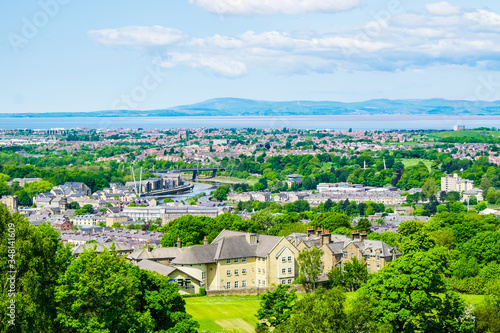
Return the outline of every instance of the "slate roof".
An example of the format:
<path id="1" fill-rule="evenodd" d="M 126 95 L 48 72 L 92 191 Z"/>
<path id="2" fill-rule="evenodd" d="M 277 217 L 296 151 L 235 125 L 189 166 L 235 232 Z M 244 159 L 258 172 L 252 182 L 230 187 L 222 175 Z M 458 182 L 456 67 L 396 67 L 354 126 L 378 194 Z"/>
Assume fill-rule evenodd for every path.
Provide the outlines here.
<path id="1" fill-rule="evenodd" d="M 178 269 L 177 268 L 159 263 L 149 260 L 145 259 L 140 261 L 136 265 L 142 269 L 144 269 L 159 273 L 159 274 L 167 276 L 173 272 Z"/>
<path id="2" fill-rule="evenodd" d="M 97 244 L 89 243 L 76 246 L 73 250 L 73 254 L 79 254 L 83 253 L 84 250 L 94 248 L 92 247 L 96 246 L 96 252 L 100 253 L 101 252 L 102 252 L 104 248 L 108 248 L 107 249 L 111 248 L 112 244 L 115 244 L 115 251 L 120 252 L 128 251 L 132 251 L 134 249 L 127 244 L 119 242 L 107 242 L 109 243 Z"/>
<path id="3" fill-rule="evenodd" d="M 172 259 L 178 257 L 182 252 L 184 248 L 170 247 L 163 248 L 155 248 L 148 252 L 147 249 L 143 249 L 135 251 L 126 257 L 130 260 L 155 259 Z"/>
<path id="4" fill-rule="evenodd" d="M 195 264 L 214 263 L 215 261 L 216 253 L 219 246 L 218 244 L 211 244 L 209 245 L 200 245 L 184 248 L 183 252 L 171 262 L 174 264 Z"/>
<path id="5" fill-rule="evenodd" d="M 248 233 L 227 230 L 223 230 L 210 245 L 202 245 L 185 248 L 182 253 L 171 262 L 174 264 L 192 264 L 213 263 L 219 260 L 224 260 L 233 258 L 250 257 L 266 257 L 271 250 L 282 240 L 282 237 L 271 236 L 267 235 L 255 234 L 257 240 L 257 244 L 250 244 L 247 240 Z"/>
<path id="6" fill-rule="evenodd" d="M 334 254 L 342 254 L 343 252 L 343 248 L 345 247 L 344 242 L 334 242 L 332 243 L 326 244 L 326 247 Z"/>

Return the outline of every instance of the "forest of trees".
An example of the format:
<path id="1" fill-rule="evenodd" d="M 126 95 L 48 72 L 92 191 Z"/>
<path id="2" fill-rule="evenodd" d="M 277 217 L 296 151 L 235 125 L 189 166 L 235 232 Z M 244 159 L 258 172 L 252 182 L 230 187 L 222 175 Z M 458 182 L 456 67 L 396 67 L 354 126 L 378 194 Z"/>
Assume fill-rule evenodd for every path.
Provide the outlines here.
<path id="1" fill-rule="evenodd" d="M 35 227 L 19 214 L 12 215 L 0 204 L 0 256 L 5 259 L 0 261 L 0 279 L 5 282 L 9 278 L 13 279 L 15 286 L 15 293 L 10 292 L 10 283 L 0 283 L 0 332 L 131 332 L 196 333 L 199 326 L 185 311 L 185 304 L 175 284 L 167 283 L 169 278 L 137 268 L 111 250 L 99 254 L 93 249 L 86 250 L 77 259 L 72 255 L 70 247 L 61 245 L 59 233 L 54 228 L 46 224 Z M 15 252 L 9 249 L 9 239 L 12 235 L 15 239 Z M 15 309 L 12 313 L 9 307 L 13 302 Z M 15 325 L 10 324 L 13 313 Z"/>

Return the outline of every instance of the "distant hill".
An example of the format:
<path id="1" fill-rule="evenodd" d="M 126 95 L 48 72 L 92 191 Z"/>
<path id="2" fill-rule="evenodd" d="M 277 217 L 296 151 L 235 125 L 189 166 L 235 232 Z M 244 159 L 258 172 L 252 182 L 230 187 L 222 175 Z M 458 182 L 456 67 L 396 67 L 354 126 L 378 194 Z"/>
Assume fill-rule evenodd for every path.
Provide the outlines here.
<path id="1" fill-rule="evenodd" d="M 346 103 L 331 101 L 294 101 L 278 102 L 231 98 L 216 98 L 199 103 L 163 109 L 143 111 L 127 110 L 117 110 L 86 112 L 0 114 L 0 117 L 16 118 L 25 117 L 33 118 L 42 117 L 138 117 L 207 116 L 282 116 L 305 115 L 451 115 L 470 116 L 500 115 L 500 101 L 489 102 L 483 101 L 466 101 L 437 99 L 415 100 L 397 100 L 379 99 L 360 102 Z"/>

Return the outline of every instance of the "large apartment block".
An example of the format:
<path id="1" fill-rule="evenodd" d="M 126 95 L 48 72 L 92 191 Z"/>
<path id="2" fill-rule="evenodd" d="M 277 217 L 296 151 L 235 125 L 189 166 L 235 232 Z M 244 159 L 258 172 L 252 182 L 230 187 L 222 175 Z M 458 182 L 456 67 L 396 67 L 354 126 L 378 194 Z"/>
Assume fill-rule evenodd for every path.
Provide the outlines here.
<path id="1" fill-rule="evenodd" d="M 470 180 L 466 179 L 462 179 L 458 174 L 454 174 L 452 175 L 445 175 L 447 176 L 441 178 L 441 191 L 449 192 L 451 191 L 455 191 L 460 193 L 468 191 L 473 189 L 474 187 L 474 182 Z"/>
<path id="2" fill-rule="evenodd" d="M 183 249 L 181 254 L 171 261 L 174 267 L 181 267 L 183 271 L 200 280 L 207 290 L 228 290 L 253 287 L 265 287 L 274 284 L 291 284 L 298 275 L 298 266 L 296 260 L 299 252 L 286 238 L 282 237 L 223 230 L 211 244 L 194 246 Z"/>

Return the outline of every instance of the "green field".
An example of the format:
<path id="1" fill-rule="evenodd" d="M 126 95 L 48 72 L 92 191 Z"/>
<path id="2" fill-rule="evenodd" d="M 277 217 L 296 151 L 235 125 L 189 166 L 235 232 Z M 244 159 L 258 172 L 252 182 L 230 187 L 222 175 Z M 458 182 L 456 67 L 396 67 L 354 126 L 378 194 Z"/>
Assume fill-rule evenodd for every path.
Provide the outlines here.
<path id="1" fill-rule="evenodd" d="M 200 323 L 200 332 L 208 331 L 213 332 L 218 332 L 222 330 L 235 330 L 239 332 L 255 332 L 255 327 L 258 322 L 255 316 L 259 307 L 260 302 L 257 296 L 216 296 L 212 297 L 200 297 L 186 298 L 186 308 L 188 313 L 192 315 L 194 319 Z"/>
<path id="2" fill-rule="evenodd" d="M 468 130 L 463 130 L 459 131 L 450 131 L 433 133 L 428 135 L 430 137 L 436 138 L 438 139 L 442 138 L 455 137 L 473 137 L 473 138 L 486 136 L 487 137 L 500 137 L 500 132 L 498 131 L 488 131 Z"/>
<path id="3" fill-rule="evenodd" d="M 423 162 L 427 167 L 429 170 L 430 171 L 432 163 L 432 161 L 421 159 L 401 159 L 401 162 L 404 164 L 405 168 L 417 165 L 419 162 Z"/>
<path id="4" fill-rule="evenodd" d="M 259 307 L 260 301 L 256 296 L 217 296 L 207 297 L 193 297 L 185 299 L 187 312 L 192 315 L 194 319 L 200 323 L 200 332 L 218 332 L 222 331 L 249 332 L 255 332 L 255 327 L 258 322 L 255 316 Z M 461 294 L 462 298 L 468 303 L 477 304 L 481 303 L 484 299 L 484 295 L 475 295 Z M 347 299 L 346 307 L 350 308 L 350 302 L 355 298 L 356 292 L 346 293 Z M 298 294 L 299 298 L 304 295 Z"/>

